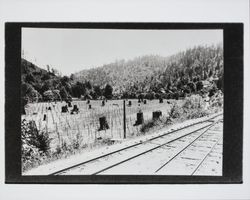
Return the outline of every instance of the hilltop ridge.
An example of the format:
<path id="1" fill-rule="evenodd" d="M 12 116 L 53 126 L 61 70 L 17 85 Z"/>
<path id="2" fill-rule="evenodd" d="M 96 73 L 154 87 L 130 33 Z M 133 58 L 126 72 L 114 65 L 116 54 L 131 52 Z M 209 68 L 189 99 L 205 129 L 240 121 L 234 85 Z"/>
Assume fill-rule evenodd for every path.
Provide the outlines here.
<path id="1" fill-rule="evenodd" d="M 206 93 L 213 88 L 219 89 L 223 91 L 223 79 L 224 75 L 223 68 L 223 52 L 222 45 L 210 46 L 198 46 L 181 52 L 169 57 L 164 57 L 157 55 L 147 55 L 128 60 L 121 60 L 95 68 L 87 70 L 83 70 L 77 73 L 73 74 L 69 77 L 60 75 L 57 71 L 52 68 L 47 70 L 42 69 L 23 58 L 21 62 L 22 80 L 22 96 L 31 101 L 61 99 L 65 99 L 69 97 L 76 97 L 87 96 L 87 98 L 97 99 L 103 96 L 110 98 L 138 98 L 139 95 L 143 95 L 147 98 L 152 99 L 161 97 L 166 98 L 175 98 L 184 97 L 188 94 L 195 93 Z M 209 89 L 203 87 L 204 80 L 209 84 Z"/>

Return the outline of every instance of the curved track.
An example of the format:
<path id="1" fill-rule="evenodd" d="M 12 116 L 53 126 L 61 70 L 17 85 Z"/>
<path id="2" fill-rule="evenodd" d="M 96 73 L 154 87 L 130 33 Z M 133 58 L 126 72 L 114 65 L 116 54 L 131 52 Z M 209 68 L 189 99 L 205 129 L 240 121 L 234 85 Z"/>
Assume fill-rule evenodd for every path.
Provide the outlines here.
<path id="1" fill-rule="evenodd" d="M 169 174 L 168 165 L 177 162 L 182 158 L 184 154 L 192 151 L 194 145 L 205 139 L 209 133 L 208 133 L 215 125 L 219 123 L 222 117 L 222 113 L 206 120 L 189 125 L 173 131 L 168 132 L 158 136 L 153 137 L 146 141 L 140 142 L 91 159 L 73 166 L 71 166 L 53 173 L 49 175 L 86 175 L 109 174 Z M 157 153 L 168 152 L 168 156 L 158 162 L 150 163 L 151 159 L 147 159 L 149 163 L 142 166 L 142 169 L 136 167 L 140 160 L 144 160 L 149 156 Z M 219 141 L 216 140 L 216 144 L 213 143 L 212 147 L 207 149 L 202 155 L 202 159 L 195 159 L 199 163 L 193 166 L 193 170 L 190 175 L 195 175 L 196 172 L 200 167 L 203 162 Z M 209 138 L 215 142 L 215 139 Z M 144 166 L 146 170 L 142 170 Z M 152 166 L 150 170 L 150 166 Z"/>

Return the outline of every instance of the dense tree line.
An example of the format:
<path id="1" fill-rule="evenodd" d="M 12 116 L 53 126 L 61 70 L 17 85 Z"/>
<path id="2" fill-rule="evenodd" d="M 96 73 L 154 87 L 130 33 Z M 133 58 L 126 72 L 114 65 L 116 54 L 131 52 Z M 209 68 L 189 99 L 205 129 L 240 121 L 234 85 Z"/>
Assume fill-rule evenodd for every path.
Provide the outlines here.
<path id="1" fill-rule="evenodd" d="M 119 97 L 135 98 L 140 94 L 145 93 L 152 98 L 159 95 L 171 98 L 182 96 L 199 91 L 203 92 L 203 81 L 208 80 L 211 88 L 215 86 L 219 89 L 223 90 L 223 52 L 222 45 L 220 44 L 216 46 L 198 46 L 179 53 L 170 57 L 164 57 L 152 55 L 140 57 L 125 62 L 124 60 L 119 61 L 100 67 L 89 70 L 84 70 L 74 75 L 76 80 L 81 82 L 89 80 L 88 81 L 102 85 L 109 83 L 113 88 L 114 94 Z"/>
<path id="2" fill-rule="evenodd" d="M 179 53 L 173 56 L 169 57 L 154 56 L 154 55 L 139 57 L 129 61 L 122 60 L 106 65 L 88 70 L 84 70 L 70 76 L 62 76 L 57 70 L 47 65 L 47 70 L 41 69 L 23 58 L 21 62 L 22 78 L 22 102 L 32 102 L 43 101 L 66 100 L 73 97 L 86 99 L 119 98 L 136 98 L 141 97 L 150 99 L 159 98 L 172 98 L 177 99 L 193 93 L 208 93 L 212 96 L 213 92 L 219 89 L 223 91 L 223 50 L 221 44 L 216 46 L 199 46 Z"/>

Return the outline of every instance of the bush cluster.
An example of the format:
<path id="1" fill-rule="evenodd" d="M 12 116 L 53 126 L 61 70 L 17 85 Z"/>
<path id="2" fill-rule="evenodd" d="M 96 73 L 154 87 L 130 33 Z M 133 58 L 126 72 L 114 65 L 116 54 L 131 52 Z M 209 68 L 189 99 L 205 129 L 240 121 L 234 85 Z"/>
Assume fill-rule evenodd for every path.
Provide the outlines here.
<path id="1" fill-rule="evenodd" d="M 212 96 L 209 101 L 209 107 L 206 107 L 204 100 L 200 95 L 191 95 L 190 97 L 186 97 L 182 105 L 175 103 L 173 103 L 169 111 L 168 116 L 161 118 L 161 120 L 156 120 L 158 121 L 152 120 L 146 121 L 141 127 L 140 131 L 143 133 L 147 132 L 154 127 L 157 126 L 163 122 L 164 122 L 165 126 L 173 123 L 173 121 L 181 121 L 189 119 L 193 119 L 203 117 L 208 115 L 213 112 L 217 112 L 219 110 L 223 107 L 223 98 L 222 91 L 221 93 L 220 90 Z"/>
<path id="2" fill-rule="evenodd" d="M 32 167 L 36 164 L 42 162 L 49 155 L 50 147 L 50 143 L 51 139 L 49 137 L 48 133 L 45 131 L 40 131 L 38 130 L 34 121 L 29 121 L 23 120 L 21 126 L 21 133 L 22 147 L 21 151 L 22 159 L 22 169 L 25 170 Z"/>
<path id="3" fill-rule="evenodd" d="M 86 147 L 86 145 L 82 145 L 83 138 L 79 131 L 76 136 L 67 141 L 62 140 L 61 144 L 57 146 L 55 150 L 50 149 L 51 139 L 46 131 L 42 130 L 38 130 L 38 129 L 34 121 L 23 120 L 21 126 L 21 131 L 22 147 L 21 151 L 22 159 L 22 171 L 25 171 L 50 160 L 54 160 L 58 158 L 65 157 L 76 152 L 76 151 Z"/>
<path id="4" fill-rule="evenodd" d="M 151 120 L 145 121 L 142 125 L 140 129 L 141 133 L 145 133 L 147 132 L 154 127 L 160 125 L 162 122 L 160 119 L 158 120 Z"/>

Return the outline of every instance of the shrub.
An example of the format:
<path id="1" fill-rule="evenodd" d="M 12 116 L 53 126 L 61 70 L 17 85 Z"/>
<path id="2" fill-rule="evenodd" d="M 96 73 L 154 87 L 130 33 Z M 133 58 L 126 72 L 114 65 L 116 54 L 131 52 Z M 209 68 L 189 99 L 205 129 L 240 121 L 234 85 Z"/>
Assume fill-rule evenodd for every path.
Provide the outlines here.
<path id="1" fill-rule="evenodd" d="M 72 143 L 72 148 L 75 149 L 80 149 L 82 141 L 83 141 L 83 138 L 81 134 L 80 133 L 79 131 L 76 135 L 76 138 L 73 138 Z"/>
<path id="2" fill-rule="evenodd" d="M 222 107 L 223 105 L 223 96 L 221 91 L 219 90 L 215 95 L 211 97 L 210 102 L 211 100 L 211 105 L 209 106 L 214 107 Z"/>
<path id="3" fill-rule="evenodd" d="M 50 147 L 50 143 L 51 139 L 49 137 L 48 133 L 44 131 L 40 131 L 38 130 L 34 121 L 30 121 L 28 122 L 25 120 L 23 120 L 22 125 L 22 142 L 27 145 L 38 149 L 40 151 L 44 153 L 46 153 L 49 151 Z"/>
<path id="4" fill-rule="evenodd" d="M 21 151 L 22 157 L 22 169 L 25 170 L 31 167 L 45 159 L 48 154 L 49 154 L 50 146 L 50 141 L 51 141 L 47 132 L 38 130 L 34 121 L 29 121 L 23 120 L 21 126 L 21 133 L 22 147 Z"/>
<path id="5" fill-rule="evenodd" d="M 52 152 L 52 157 L 56 157 L 57 158 L 61 157 L 65 157 L 71 154 L 77 153 L 76 152 L 76 150 L 80 150 L 81 148 L 85 148 L 87 147 L 85 143 L 85 145 L 82 145 L 83 138 L 79 131 L 74 138 L 67 141 L 63 140 L 62 141 L 61 145 L 57 145 L 57 146 L 54 152 Z"/>
<path id="6" fill-rule="evenodd" d="M 184 112 L 188 112 L 189 109 L 195 109 L 200 108 L 204 106 L 203 103 L 202 97 L 199 95 L 193 95 L 191 96 L 185 100 L 183 106 L 182 106 L 184 110 Z"/>
<path id="7" fill-rule="evenodd" d="M 169 118 L 175 119 L 180 117 L 182 113 L 182 111 L 181 107 L 176 104 L 178 103 L 174 103 L 170 110 L 168 114 L 169 114 Z"/>
<path id="8" fill-rule="evenodd" d="M 185 113 L 187 119 L 191 119 L 198 118 L 205 116 L 209 114 L 208 110 L 205 109 L 205 105 L 203 100 L 201 96 L 199 95 L 193 95 L 191 96 L 185 100 L 185 101 L 182 108 L 183 108 L 183 112 Z"/>
<path id="9" fill-rule="evenodd" d="M 209 91 L 209 92 L 208 96 L 211 97 L 216 94 L 217 90 L 217 87 L 214 85 Z"/>
<path id="10" fill-rule="evenodd" d="M 24 171 L 28 169 L 33 167 L 42 160 L 43 160 L 44 154 L 38 151 L 38 149 L 32 147 L 27 145 L 28 144 L 23 144 L 21 150 L 22 169 L 22 171 Z"/>
<path id="11" fill-rule="evenodd" d="M 63 153 L 72 152 L 73 148 L 72 149 L 72 145 L 69 144 L 65 141 L 62 142 L 61 151 Z"/>
<path id="12" fill-rule="evenodd" d="M 190 109 L 189 112 L 186 113 L 186 118 L 189 119 L 193 119 L 203 117 L 208 115 L 209 113 L 209 112 L 203 109 L 199 108 L 200 109 Z"/>
<path id="13" fill-rule="evenodd" d="M 103 145 L 108 145 L 109 146 L 114 144 L 116 142 L 110 138 L 104 138 L 100 140 L 100 144 Z"/>
<path id="14" fill-rule="evenodd" d="M 58 90 L 48 90 L 43 93 L 43 97 L 45 101 L 50 101 L 61 100 L 60 91 Z"/>
<path id="15" fill-rule="evenodd" d="M 167 118 L 166 116 L 165 123 L 167 125 L 169 125 L 173 123 L 173 121 L 169 115 Z"/>
<path id="16" fill-rule="evenodd" d="M 140 129 L 141 132 L 144 133 L 148 132 L 149 130 L 155 126 L 158 126 L 161 122 L 161 120 L 149 120 L 144 123 L 142 125 Z"/>

